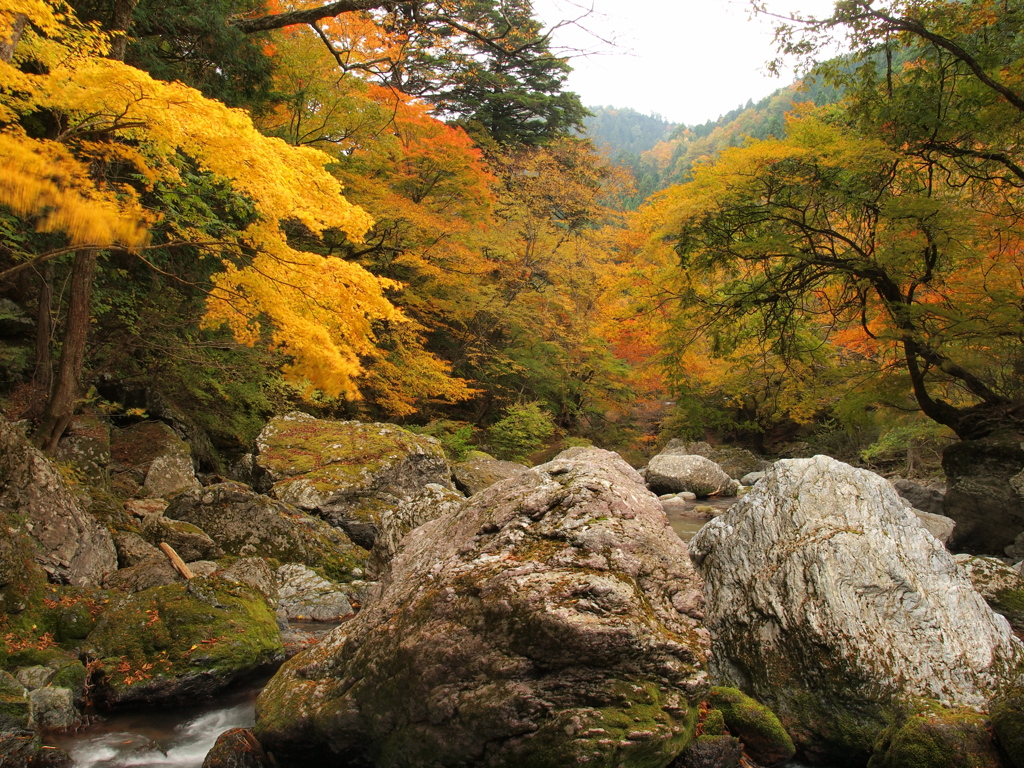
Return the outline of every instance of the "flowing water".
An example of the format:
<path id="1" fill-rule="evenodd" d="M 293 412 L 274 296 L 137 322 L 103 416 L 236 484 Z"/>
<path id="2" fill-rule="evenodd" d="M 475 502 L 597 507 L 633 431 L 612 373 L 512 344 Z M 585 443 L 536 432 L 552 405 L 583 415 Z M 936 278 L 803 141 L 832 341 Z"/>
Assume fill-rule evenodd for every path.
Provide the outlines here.
<path id="1" fill-rule="evenodd" d="M 255 700 L 260 688 L 248 688 L 222 697 L 203 706 L 170 711 L 146 710 L 133 713 L 121 713 L 102 718 L 75 734 L 56 735 L 48 742 L 69 751 L 76 768 L 200 768 L 206 755 L 222 732 L 237 727 L 252 727 L 255 715 Z"/>

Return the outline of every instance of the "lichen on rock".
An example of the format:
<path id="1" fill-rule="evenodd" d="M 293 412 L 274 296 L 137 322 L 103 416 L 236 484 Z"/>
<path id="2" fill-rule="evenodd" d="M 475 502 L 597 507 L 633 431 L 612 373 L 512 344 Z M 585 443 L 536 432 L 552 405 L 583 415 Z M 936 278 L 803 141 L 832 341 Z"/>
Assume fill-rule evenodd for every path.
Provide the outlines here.
<path id="1" fill-rule="evenodd" d="M 707 634 L 702 630 L 699 582 L 688 561 L 684 544 L 674 536 L 656 498 L 645 489 L 638 474 L 617 456 L 604 451 L 576 449 L 564 457 L 491 487 L 463 507 L 410 532 L 368 607 L 318 645 L 285 664 L 259 698 L 256 734 L 282 765 L 298 766 L 337 758 L 349 765 L 404 766 L 428 765 L 619 766 L 665 766 L 686 746 L 696 726 L 697 706 L 707 690 Z"/>

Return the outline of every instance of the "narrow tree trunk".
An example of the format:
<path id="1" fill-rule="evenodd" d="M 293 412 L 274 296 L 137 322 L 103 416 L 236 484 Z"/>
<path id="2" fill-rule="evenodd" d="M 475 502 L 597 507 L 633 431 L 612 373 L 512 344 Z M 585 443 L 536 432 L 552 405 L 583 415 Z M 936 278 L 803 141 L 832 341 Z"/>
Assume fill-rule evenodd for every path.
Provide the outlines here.
<path id="1" fill-rule="evenodd" d="M 48 396 L 52 382 L 52 366 L 50 358 L 53 331 L 52 324 L 52 310 L 54 269 L 52 261 L 47 261 L 44 265 L 40 279 L 39 302 L 37 314 L 37 325 L 35 345 L 35 363 L 33 380 L 36 390 Z"/>
<path id="2" fill-rule="evenodd" d="M 78 251 L 73 264 L 69 300 L 63 339 L 63 345 L 55 382 L 35 438 L 37 444 L 45 451 L 49 452 L 53 450 L 74 414 L 75 404 L 81 393 L 81 377 L 88 333 L 91 318 L 90 305 L 92 286 L 97 254 L 94 250 Z"/>
<path id="3" fill-rule="evenodd" d="M 124 61 L 128 39 L 128 32 L 130 25 L 133 11 L 139 0 L 115 0 L 111 28 L 117 34 L 112 44 L 109 58 L 120 61 Z"/>
<path id="4" fill-rule="evenodd" d="M 0 61 L 9 62 L 12 60 L 13 54 L 28 22 L 28 17 L 24 14 L 19 13 L 14 15 L 10 39 L 0 39 Z"/>

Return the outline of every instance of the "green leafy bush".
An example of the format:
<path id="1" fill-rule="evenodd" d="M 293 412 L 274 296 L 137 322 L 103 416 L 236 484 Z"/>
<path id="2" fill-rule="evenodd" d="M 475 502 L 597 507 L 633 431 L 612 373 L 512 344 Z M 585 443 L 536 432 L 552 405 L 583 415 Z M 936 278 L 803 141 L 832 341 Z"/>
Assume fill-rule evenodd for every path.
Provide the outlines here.
<path id="1" fill-rule="evenodd" d="M 556 429 L 553 417 L 550 413 L 542 409 L 537 402 L 518 405 L 513 405 L 508 407 L 503 418 L 490 427 L 487 432 L 488 442 L 493 452 L 498 458 L 506 460 L 520 460 L 543 445 L 545 441 L 553 435 Z"/>

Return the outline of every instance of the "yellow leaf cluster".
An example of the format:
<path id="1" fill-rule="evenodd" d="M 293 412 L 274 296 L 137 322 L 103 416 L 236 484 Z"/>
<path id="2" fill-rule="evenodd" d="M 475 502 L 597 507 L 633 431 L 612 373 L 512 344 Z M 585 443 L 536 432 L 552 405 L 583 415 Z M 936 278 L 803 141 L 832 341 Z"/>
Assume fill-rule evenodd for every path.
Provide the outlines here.
<path id="1" fill-rule="evenodd" d="M 254 224 L 223 239 L 224 273 L 216 277 L 208 303 L 207 326 L 227 324 L 242 343 L 254 344 L 262 338 L 261 322 L 268 324 L 271 344 L 290 356 L 286 376 L 309 382 L 332 395 L 358 396 L 355 380 L 362 371 L 360 358 L 375 351 L 372 320 L 403 320 L 382 292 L 392 283 L 374 277 L 359 265 L 292 249 L 283 226 L 301 224 L 312 236 L 339 229 L 358 242 L 373 224 L 370 215 L 344 198 L 341 185 L 325 168 L 332 158 L 317 149 L 293 146 L 260 133 L 245 112 L 229 108 L 180 83 L 165 83 L 121 62 L 100 57 L 93 29 L 77 22 L 66 6 L 29 0 L 0 0 L 0 28 L 9 30 L 16 13 L 28 13 L 37 31 L 27 30 L 16 52 L 16 59 L 43 62 L 46 74 L 29 74 L 5 63 L 0 69 L 0 123 L 10 124 L 0 136 L 0 204 L 37 223 L 38 230 L 65 234 L 71 245 L 138 246 L 147 242 L 146 223 L 159 219 L 159 211 L 142 211 L 132 187 L 110 185 L 101 176 L 110 163 L 133 168 L 139 184 L 175 184 L 182 156 L 203 171 L 227 180 L 235 192 L 250 199 L 259 217 Z M 19 116 L 34 112 L 54 114 L 60 131 L 55 140 L 30 139 L 15 123 Z"/>
<path id="2" fill-rule="evenodd" d="M 0 203 L 21 216 L 38 216 L 37 230 L 41 232 L 64 232 L 72 245 L 113 245 L 136 246 L 144 244 L 148 238 L 143 212 L 134 199 L 118 200 L 114 194 L 98 188 L 89 176 L 88 168 L 71 155 L 67 148 L 55 142 L 34 140 L 16 133 L 0 133 L 0 165 L 5 171 L 0 177 Z"/>

